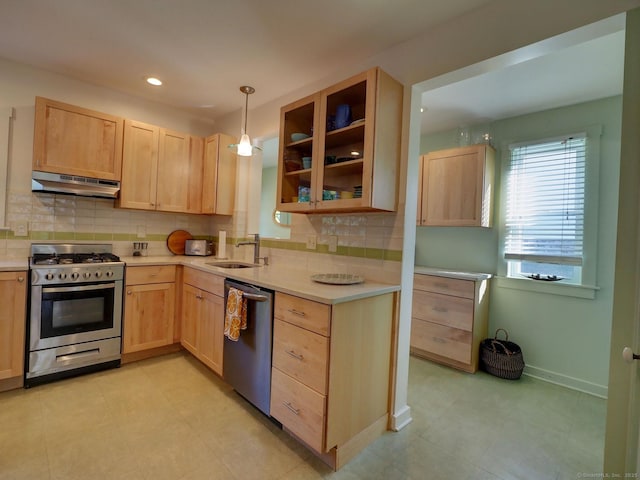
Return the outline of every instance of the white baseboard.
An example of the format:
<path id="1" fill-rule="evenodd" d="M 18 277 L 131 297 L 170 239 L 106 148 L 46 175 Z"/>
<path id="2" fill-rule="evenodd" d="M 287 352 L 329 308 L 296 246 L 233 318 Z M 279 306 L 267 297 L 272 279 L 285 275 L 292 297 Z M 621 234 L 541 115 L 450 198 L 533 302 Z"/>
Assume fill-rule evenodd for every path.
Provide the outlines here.
<path id="1" fill-rule="evenodd" d="M 523 373 L 525 375 L 575 390 L 590 394 L 602 398 L 606 399 L 608 395 L 608 386 L 599 385 L 572 377 L 564 375 L 526 364 Z"/>
<path id="2" fill-rule="evenodd" d="M 390 428 L 394 431 L 399 431 L 411 422 L 412 420 L 410 413 L 410 408 L 407 404 L 398 411 L 391 415 L 391 423 Z"/>

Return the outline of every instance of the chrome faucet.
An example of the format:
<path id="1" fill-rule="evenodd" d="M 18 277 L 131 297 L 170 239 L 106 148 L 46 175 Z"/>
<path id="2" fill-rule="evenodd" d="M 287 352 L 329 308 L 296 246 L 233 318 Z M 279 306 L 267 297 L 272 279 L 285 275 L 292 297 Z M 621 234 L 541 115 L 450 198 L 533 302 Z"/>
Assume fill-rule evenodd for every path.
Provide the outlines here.
<path id="1" fill-rule="evenodd" d="M 262 257 L 265 266 L 268 265 L 268 256 L 260 257 L 260 237 L 258 233 L 254 234 L 254 241 L 242 241 L 236 243 L 236 247 L 243 245 L 254 245 L 254 263 L 259 264 Z"/>

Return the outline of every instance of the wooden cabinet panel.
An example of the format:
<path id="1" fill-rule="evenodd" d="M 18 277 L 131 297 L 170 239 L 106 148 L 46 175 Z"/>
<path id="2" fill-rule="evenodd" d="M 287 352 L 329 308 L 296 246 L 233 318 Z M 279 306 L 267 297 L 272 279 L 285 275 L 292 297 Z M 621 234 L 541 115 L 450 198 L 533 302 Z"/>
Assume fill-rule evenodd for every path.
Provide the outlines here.
<path id="1" fill-rule="evenodd" d="M 471 331 L 473 327 L 473 300 L 434 293 L 427 292 L 423 292 L 415 297 L 413 304 L 412 313 L 413 318 L 429 321 L 441 325 L 454 327 L 464 330 Z"/>
<path id="2" fill-rule="evenodd" d="M 488 279 L 475 281 L 422 274 L 414 274 L 411 337 L 410 341 L 411 353 L 472 373 L 478 369 L 480 340 L 486 338 L 488 319 Z"/>
<path id="3" fill-rule="evenodd" d="M 331 306 L 285 294 L 279 293 L 276 297 L 274 307 L 274 317 L 301 327 L 325 336 L 329 335 L 331 311 Z"/>
<path id="4" fill-rule="evenodd" d="M 467 331 L 435 324 L 430 322 L 423 321 L 412 317 L 411 336 L 415 343 L 420 344 L 422 349 L 440 356 L 446 357 L 468 365 L 471 361 L 471 341 L 472 337 L 471 333 Z"/>
<path id="5" fill-rule="evenodd" d="M 224 278 L 191 268 L 185 267 L 183 274 L 182 301 L 182 319 L 183 325 L 181 337 L 181 344 L 197 358 L 219 375 L 223 374 L 224 322 Z"/>
<path id="6" fill-rule="evenodd" d="M 328 338 L 285 322 L 276 319 L 274 323 L 273 358 L 273 366 L 297 380 L 302 382 L 319 393 L 327 394 L 328 357 L 329 343 Z"/>
<path id="7" fill-rule="evenodd" d="M 159 149 L 157 179 L 156 210 L 179 212 L 188 212 L 188 197 L 190 172 L 189 149 L 189 135 L 161 128 L 159 135 Z"/>
<path id="8" fill-rule="evenodd" d="M 397 206 L 396 182 L 399 165 L 402 116 L 403 86 L 379 68 L 373 68 L 281 108 L 278 174 L 278 192 L 277 207 L 279 211 L 307 213 L 338 211 L 395 211 Z M 337 110 L 345 105 L 350 108 L 352 123 L 335 125 Z M 302 160 L 305 156 L 311 158 L 311 167 L 304 168 Z M 307 134 L 308 138 L 291 138 L 293 133 Z"/>
<path id="9" fill-rule="evenodd" d="M 33 169 L 47 172 L 83 176 L 108 180 L 121 180 L 121 173 L 123 138 L 123 118 L 98 112 L 36 96 L 34 136 Z"/>
<path id="10" fill-rule="evenodd" d="M 202 213 L 210 214 L 233 215 L 236 185 L 237 161 L 235 153 L 227 146 L 237 142 L 236 138 L 225 134 L 216 134 L 205 138 L 205 150 L 202 180 Z"/>
<path id="11" fill-rule="evenodd" d="M 462 297 L 464 298 L 473 299 L 475 294 L 475 282 L 470 280 L 458 279 L 444 277 L 432 275 L 414 275 L 414 289 Z"/>
<path id="12" fill-rule="evenodd" d="M 279 420 L 291 432 L 318 452 L 324 452 L 325 397 L 275 368 L 272 371 L 271 407 L 270 405 L 271 415 Z"/>
<path id="13" fill-rule="evenodd" d="M 18 380 L 6 388 L 16 388 L 22 386 L 21 379 L 24 373 L 25 328 L 26 324 L 27 271 L 18 271 L 14 272 L 0 272 L 0 318 L 0 381 L 10 379 Z M 0 382 L 0 390 L 5 389 Z"/>
<path id="14" fill-rule="evenodd" d="M 418 225 L 433 226 L 475 226 L 488 227 L 492 226 L 492 213 L 495 152 L 491 146 L 483 144 L 431 152 L 421 157 L 421 181 L 418 214 Z"/>
<path id="15" fill-rule="evenodd" d="M 141 266 L 127 267 L 126 272 L 126 285 L 158 283 L 168 283 L 175 282 L 176 276 L 176 267 L 173 265 L 156 265 L 152 266 Z"/>
<path id="16" fill-rule="evenodd" d="M 184 267 L 183 279 L 184 283 L 196 286 L 200 289 L 210 292 L 221 297 L 224 297 L 224 277 L 205 272 L 194 268 Z"/>
<path id="17" fill-rule="evenodd" d="M 175 293 L 175 283 L 155 283 L 146 285 L 127 285 L 125 299 L 125 320 L 123 330 L 123 354 L 173 344 Z"/>
<path id="18" fill-rule="evenodd" d="M 159 131 L 158 127 L 131 120 L 125 120 L 124 127 L 124 140 L 122 170 L 122 183 L 119 198 L 117 203 L 119 207 L 149 210 L 155 210 L 158 163 L 158 153 Z"/>

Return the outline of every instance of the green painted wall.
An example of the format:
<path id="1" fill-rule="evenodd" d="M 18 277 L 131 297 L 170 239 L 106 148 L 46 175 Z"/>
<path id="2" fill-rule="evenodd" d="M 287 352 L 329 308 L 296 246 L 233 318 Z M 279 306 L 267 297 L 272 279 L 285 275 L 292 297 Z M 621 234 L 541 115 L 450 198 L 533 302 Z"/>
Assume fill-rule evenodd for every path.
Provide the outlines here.
<path id="1" fill-rule="evenodd" d="M 566 385 L 604 395 L 608 382 L 609 346 L 611 327 L 618 188 L 620 156 L 621 114 L 621 96 L 599 100 L 498 121 L 490 125 L 496 149 L 496 188 L 494 229 L 462 228 L 418 227 L 416 235 L 416 264 L 494 273 L 498 272 L 498 226 L 501 213 L 500 198 L 501 147 L 503 142 L 553 136 L 559 131 L 576 130 L 596 124 L 602 125 L 599 189 L 597 268 L 597 291 L 595 299 L 584 299 L 497 287 L 491 288 L 489 334 L 501 327 L 507 329 L 511 339 L 522 346 L 528 372 Z M 455 132 L 445 132 L 422 137 L 421 152 L 456 146 Z"/>
<path id="2" fill-rule="evenodd" d="M 259 231 L 262 236 L 272 238 L 282 238 L 286 239 L 290 238 L 291 229 L 276 225 L 272 219 L 272 215 L 276 205 L 277 175 L 277 167 L 270 167 L 262 169 L 262 184 L 260 208 L 260 220 Z"/>

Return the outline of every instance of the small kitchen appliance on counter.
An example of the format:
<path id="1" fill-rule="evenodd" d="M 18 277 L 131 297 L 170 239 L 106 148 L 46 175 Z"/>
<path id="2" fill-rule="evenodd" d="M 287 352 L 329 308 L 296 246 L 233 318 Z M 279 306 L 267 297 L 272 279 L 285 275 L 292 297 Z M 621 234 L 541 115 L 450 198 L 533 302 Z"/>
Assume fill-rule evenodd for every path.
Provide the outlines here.
<path id="1" fill-rule="evenodd" d="M 185 255 L 194 256 L 209 256 L 213 255 L 213 247 L 212 242 L 208 240 L 196 239 L 187 239 L 185 242 Z"/>
<path id="2" fill-rule="evenodd" d="M 29 313 L 27 320 L 27 346 L 25 370 L 25 387 L 79 374 L 119 366 L 121 362 L 121 349 L 124 263 L 112 251 L 112 244 L 32 244 L 30 262 L 30 290 Z"/>

